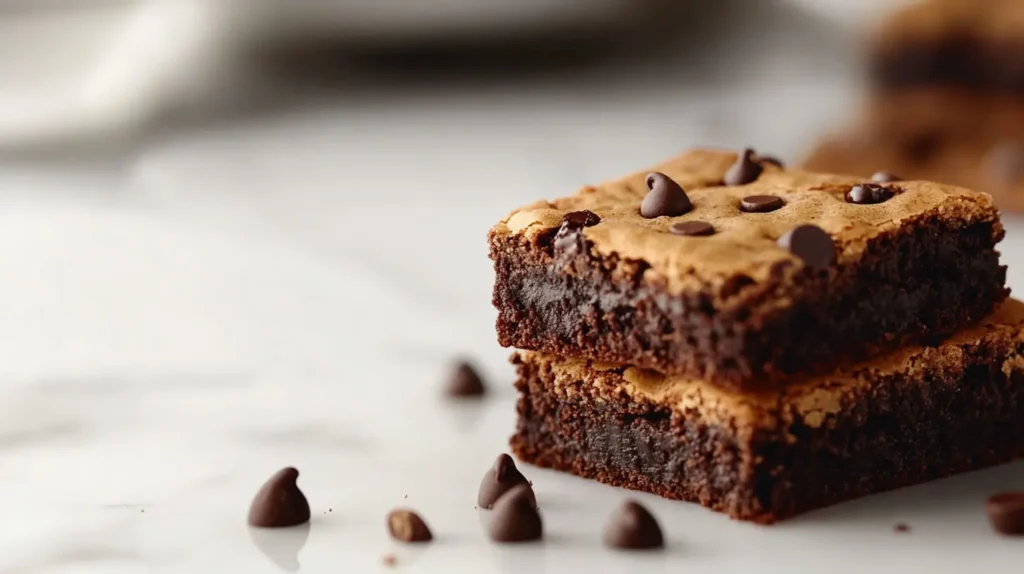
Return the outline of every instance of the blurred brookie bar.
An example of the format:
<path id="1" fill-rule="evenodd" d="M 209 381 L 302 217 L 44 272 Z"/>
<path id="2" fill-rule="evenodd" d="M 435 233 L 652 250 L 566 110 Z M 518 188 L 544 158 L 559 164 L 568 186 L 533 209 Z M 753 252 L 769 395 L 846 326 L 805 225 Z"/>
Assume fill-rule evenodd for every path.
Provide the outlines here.
<path id="1" fill-rule="evenodd" d="M 925 0 L 914 3 L 890 16 L 880 28 L 870 47 L 869 94 L 855 128 L 824 141 L 805 162 L 808 169 L 851 173 L 866 176 L 882 169 L 909 179 L 929 179 L 989 191 L 1004 209 L 1024 212 L 1024 13 L 1022 0 Z"/>

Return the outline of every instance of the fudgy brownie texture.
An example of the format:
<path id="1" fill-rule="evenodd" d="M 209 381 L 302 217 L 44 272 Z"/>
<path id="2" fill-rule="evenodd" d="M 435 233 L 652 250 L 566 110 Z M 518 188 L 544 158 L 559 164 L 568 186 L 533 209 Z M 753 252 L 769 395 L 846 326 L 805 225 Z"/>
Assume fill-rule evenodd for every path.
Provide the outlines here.
<path id="1" fill-rule="evenodd" d="M 854 498 L 1009 461 L 1024 455 L 1024 305 L 1012 299 L 991 317 L 933 346 L 909 347 L 826 376 L 806 378 L 781 390 L 758 393 L 735 393 L 704 383 L 627 367 L 522 351 L 512 357 L 519 374 L 518 428 L 510 443 L 520 460 L 618 486 L 699 503 L 737 519 L 767 523 Z"/>
<path id="2" fill-rule="evenodd" d="M 726 173 L 738 159 L 734 152 L 697 150 L 653 168 L 684 188 L 691 207 L 684 215 L 646 218 L 639 211 L 647 190 L 644 171 L 552 202 L 539 202 L 516 211 L 490 231 L 489 242 L 496 273 L 493 301 L 499 312 L 497 330 L 501 345 L 625 364 L 703 379 L 728 388 L 754 389 L 786 382 L 790 373 L 827 372 L 838 364 L 925 339 L 939 337 L 986 316 L 1006 296 L 1005 271 L 994 248 L 1004 233 L 989 195 L 927 182 L 901 182 L 884 187 L 877 203 L 854 203 L 846 196 L 864 179 L 783 170 L 765 161 L 755 182 L 725 187 Z M 830 257 L 812 264 L 785 238 L 804 223 L 816 225 Z M 688 236 L 676 232 L 680 223 L 701 221 L 713 227 L 712 235 Z M 749 212 L 770 205 L 751 196 L 773 196 L 776 206 L 771 212 Z"/>

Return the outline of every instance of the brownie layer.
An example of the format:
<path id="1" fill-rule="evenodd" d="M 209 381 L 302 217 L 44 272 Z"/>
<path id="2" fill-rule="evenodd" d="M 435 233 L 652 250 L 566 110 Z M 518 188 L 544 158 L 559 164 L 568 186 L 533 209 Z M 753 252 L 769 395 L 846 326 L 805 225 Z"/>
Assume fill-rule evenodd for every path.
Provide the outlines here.
<path id="1" fill-rule="evenodd" d="M 514 358 L 519 374 L 518 428 L 510 443 L 515 454 L 524 461 L 619 486 L 698 503 L 738 519 L 769 523 L 834 503 L 1008 461 L 1024 455 L 1024 347 L 1018 328 L 911 353 L 897 352 L 906 369 L 857 369 L 858 378 L 823 379 L 802 385 L 796 392 L 742 397 L 695 382 L 686 391 L 656 390 L 637 383 L 630 370 L 526 352 Z"/>
<path id="2" fill-rule="evenodd" d="M 555 253 L 550 234 L 536 236 L 532 242 L 516 236 L 491 236 L 491 253 L 496 273 L 493 301 L 498 310 L 497 331 L 501 345 L 651 368 L 670 374 L 685 374 L 736 389 L 762 388 L 783 382 L 789 373 L 825 372 L 840 363 L 864 358 L 885 349 L 945 335 L 988 314 L 1006 295 L 1004 269 L 993 246 L 1003 235 L 998 220 L 981 221 L 960 230 L 939 219 L 924 219 L 871 239 L 859 260 L 838 268 L 835 277 L 807 268 L 785 282 L 755 283 L 739 274 L 722 286 L 672 294 L 645 280 L 646 264 L 597 254 L 582 238 L 570 258 Z M 790 305 L 777 305 L 782 289 Z M 723 292 L 731 301 L 721 306 Z"/>
<path id="3" fill-rule="evenodd" d="M 912 88 L 959 88 L 968 90 L 1024 96 L 1024 44 L 1019 42 L 1007 43 L 986 43 L 980 40 L 951 36 L 926 43 L 908 44 L 877 54 L 874 59 L 872 73 L 874 81 L 879 87 L 897 90 Z"/>

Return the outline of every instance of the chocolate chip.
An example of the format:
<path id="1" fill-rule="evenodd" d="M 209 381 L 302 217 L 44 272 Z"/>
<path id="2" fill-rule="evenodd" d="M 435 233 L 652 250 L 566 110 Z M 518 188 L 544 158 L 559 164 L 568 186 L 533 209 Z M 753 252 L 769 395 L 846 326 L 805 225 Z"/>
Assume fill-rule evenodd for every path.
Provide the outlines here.
<path id="1" fill-rule="evenodd" d="M 497 458 L 492 468 L 485 473 L 478 492 L 478 504 L 479 508 L 491 509 L 499 498 L 504 494 L 519 485 L 525 484 L 529 490 L 529 495 L 536 506 L 535 498 L 529 482 L 517 468 L 512 458 L 506 454 L 501 454 Z"/>
<path id="2" fill-rule="evenodd" d="M 563 216 L 562 221 L 563 226 L 575 229 L 597 225 L 602 220 L 599 216 L 593 212 L 588 210 L 581 210 L 568 213 Z"/>
<path id="3" fill-rule="evenodd" d="M 446 392 L 449 397 L 478 397 L 486 394 L 486 389 L 481 378 L 473 366 L 463 360 L 455 364 L 449 376 L 446 386 Z"/>
<path id="4" fill-rule="evenodd" d="M 656 520 L 648 510 L 635 501 L 627 501 L 612 515 L 604 530 L 603 538 L 605 545 L 613 548 L 626 549 L 649 549 L 660 548 L 664 545 L 662 532 Z"/>
<path id="5" fill-rule="evenodd" d="M 872 183 L 866 183 L 853 186 L 850 190 L 845 193 L 845 199 L 848 203 L 861 204 L 875 204 L 885 202 L 897 193 L 893 188 Z"/>
<path id="6" fill-rule="evenodd" d="M 782 207 L 784 203 L 781 197 L 773 195 L 753 195 L 745 197 L 741 200 L 741 210 L 745 212 L 756 213 L 764 213 L 774 211 Z"/>
<path id="7" fill-rule="evenodd" d="M 989 151 L 986 157 L 986 162 L 992 179 L 1004 185 L 1013 185 L 1019 182 L 1024 173 L 1024 143 L 1013 141 L 998 144 Z"/>
<path id="8" fill-rule="evenodd" d="M 1024 535 L 1024 492 L 1008 492 L 994 495 L 985 502 L 985 509 L 992 526 L 997 532 L 1007 535 Z"/>
<path id="9" fill-rule="evenodd" d="M 875 173 L 871 177 L 871 181 L 878 184 L 891 183 L 901 181 L 899 177 L 890 172 L 884 171 L 880 171 Z"/>
<path id="10" fill-rule="evenodd" d="M 640 208 L 641 215 L 645 218 L 652 219 L 657 217 L 666 216 L 672 217 L 682 215 L 692 210 L 692 204 L 682 187 L 675 181 L 661 173 L 654 172 L 647 175 L 646 182 L 649 191 L 642 201 Z"/>
<path id="11" fill-rule="evenodd" d="M 495 503 L 493 516 L 489 526 L 489 534 L 492 540 L 499 542 L 521 542 L 537 540 L 542 537 L 543 530 L 541 517 L 536 507 L 532 489 L 526 484 L 521 484 L 509 491 Z"/>
<path id="12" fill-rule="evenodd" d="M 903 523 L 897 523 L 893 528 L 895 532 L 904 533 L 909 532 L 910 528 L 907 524 Z"/>
<path id="13" fill-rule="evenodd" d="M 248 519 L 250 525 L 260 527 L 275 528 L 295 526 L 306 523 L 310 520 L 311 513 L 307 499 L 298 487 L 296 483 L 299 473 L 295 468 L 288 467 L 277 472 L 262 486 L 255 496 L 251 504 Z"/>
<path id="14" fill-rule="evenodd" d="M 798 257 L 811 267 L 826 267 L 832 264 L 836 258 L 834 242 L 829 234 L 815 225 L 805 224 L 792 229 L 778 240 L 778 244 Z"/>
<path id="15" fill-rule="evenodd" d="M 765 164 L 770 164 L 775 166 L 781 169 L 784 168 L 784 163 L 780 160 L 772 156 L 766 156 L 758 155 L 756 158 L 757 163 L 764 165 Z"/>
<path id="16" fill-rule="evenodd" d="M 724 177 L 724 181 L 725 185 L 732 186 L 744 185 L 753 182 L 759 177 L 763 170 L 762 166 L 754 160 L 754 151 L 748 147 L 740 153 L 736 161 L 727 171 Z"/>
<path id="17" fill-rule="evenodd" d="M 391 510 L 387 517 L 387 523 L 389 532 L 392 537 L 399 541 L 416 543 L 423 542 L 427 542 L 432 540 L 432 534 L 428 527 L 419 515 L 410 510 L 404 509 Z"/>
<path id="18" fill-rule="evenodd" d="M 669 229 L 669 233 L 686 236 L 708 236 L 714 234 L 715 231 L 712 225 L 703 221 L 687 221 L 673 224 Z"/>

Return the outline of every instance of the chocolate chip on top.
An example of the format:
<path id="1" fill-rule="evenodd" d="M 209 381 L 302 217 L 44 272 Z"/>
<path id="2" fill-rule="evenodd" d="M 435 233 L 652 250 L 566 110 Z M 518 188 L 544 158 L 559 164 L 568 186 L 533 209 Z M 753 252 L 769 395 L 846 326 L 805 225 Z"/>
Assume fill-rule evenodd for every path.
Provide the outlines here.
<path id="1" fill-rule="evenodd" d="M 649 511 L 637 502 L 631 500 L 626 502 L 614 513 L 605 527 L 603 535 L 603 540 L 606 545 L 613 548 L 638 550 L 660 548 L 664 545 L 663 534 L 657 521 Z"/>
<path id="2" fill-rule="evenodd" d="M 693 205 L 683 189 L 678 183 L 661 173 L 655 172 L 647 175 L 646 182 L 649 191 L 642 201 L 640 208 L 640 214 L 645 218 L 651 219 L 663 216 L 673 217 L 685 214 L 693 209 Z"/>
<path id="3" fill-rule="evenodd" d="M 784 168 L 784 163 L 779 159 L 773 156 L 757 155 L 755 161 L 763 166 L 765 164 L 770 164 L 775 166 L 779 168 Z"/>
<path id="4" fill-rule="evenodd" d="M 866 183 L 853 186 L 844 196 L 847 203 L 862 204 L 876 204 L 884 202 L 896 195 L 896 191 L 894 188 L 873 183 Z"/>
<path id="5" fill-rule="evenodd" d="M 589 210 L 582 210 L 568 213 L 563 216 L 562 222 L 562 226 L 573 229 L 577 229 L 594 226 L 601 222 L 601 218 L 596 214 Z"/>
<path id="6" fill-rule="evenodd" d="M 836 258 L 836 251 L 834 242 L 829 234 L 819 227 L 811 224 L 797 226 L 778 239 L 778 245 L 789 251 L 801 259 L 809 266 L 819 268 L 826 267 L 832 264 Z"/>
<path id="7" fill-rule="evenodd" d="M 709 223 L 702 221 L 686 221 L 673 224 L 669 229 L 669 233 L 685 236 L 706 236 L 713 235 L 715 231 L 714 227 Z"/>
<path id="8" fill-rule="evenodd" d="M 871 181 L 878 184 L 891 183 L 901 181 L 901 178 L 890 172 L 884 171 L 880 171 L 875 173 L 871 177 Z"/>
<path id="9" fill-rule="evenodd" d="M 724 177 L 724 183 L 728 186 L 735 186 L 748 184 L 754 182 L 761 175 L 763 168 L 754 158 L 754 149 L 746 148 L 739 155 L 736 161 L 727 171 Z"/>
<path id="10" fill-rule="evenodd" d="M 997 532 L 1007 535 L 1024 535 L 1024 492 L 1008 492 L 994 495 L 985 502 L 985 509 L 992 526 Z"/>
<path id="11" fill-rule="evenodd" d="M 765 213 L 774 211 L 782 207 L 784 203 L 781 197 L 774 195 L 753 195 L 742 198 L 740 207 L 742 211 L 750 213 Z"/>

